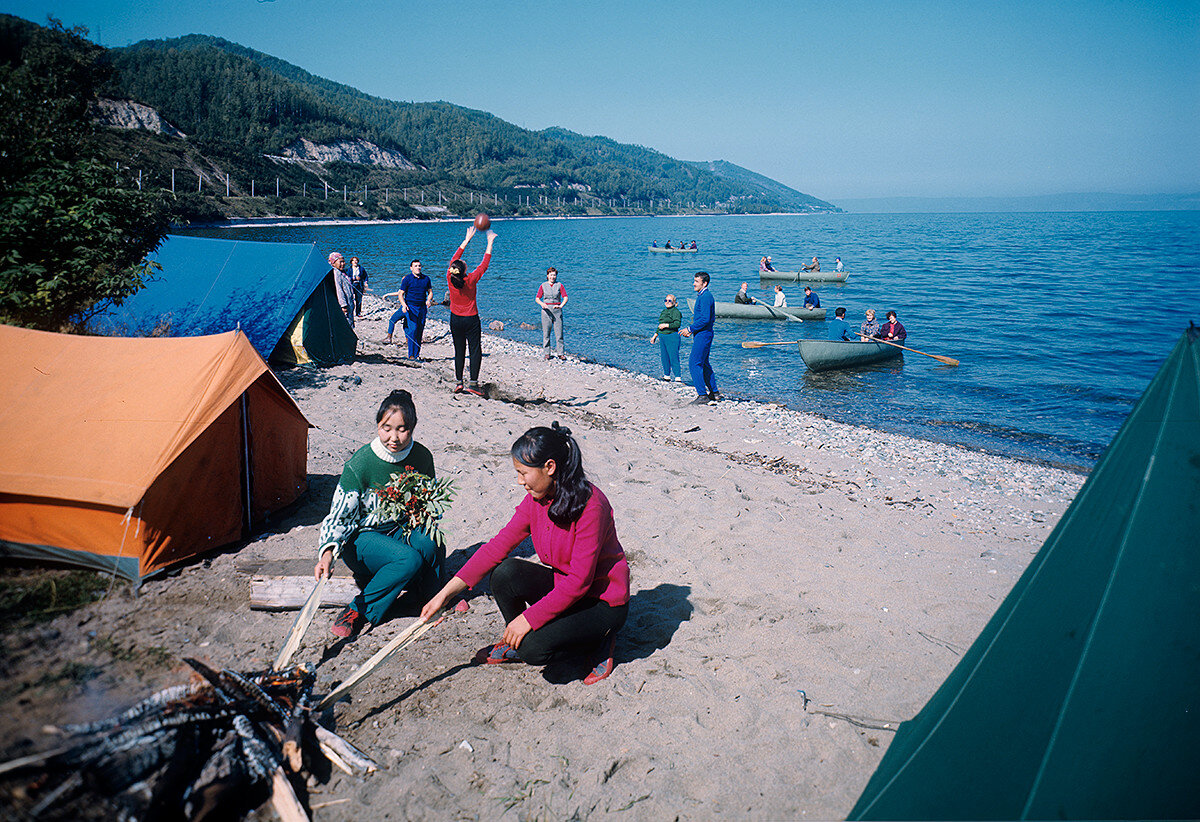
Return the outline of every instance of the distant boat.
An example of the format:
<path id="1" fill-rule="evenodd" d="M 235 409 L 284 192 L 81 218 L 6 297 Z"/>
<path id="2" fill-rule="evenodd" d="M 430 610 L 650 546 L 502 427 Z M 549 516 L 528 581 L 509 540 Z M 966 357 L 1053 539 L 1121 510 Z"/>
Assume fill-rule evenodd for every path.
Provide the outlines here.
<path id="1" fill-rule="evenodd" d="M 826 271 L 763 271 L 759 270 L 760 279 L 776 281 L 797 282 L 820 282 L 841 283 L 845 282 L 848 276 L 848 272 Z"/>
<path id="2" fill-rule="evenodd" d="M 649 246 L 648 250 L 652 252 L 665 253 L 697 253 L 699 248 L 670 248 L 654 246 Z"/>
<path id="3" fill-rule="evenodd" d="M 775 307 L 767 303 L 743 304 L 732 302 L 714 302 L 714 312 L 716 317 L 745 319 L 786 320 L 790 317 L 794 319 L 819 321 L 826 319 L 826 308 Z M 694 311 L 695 298 L 687 298 L 688 308 Z"/>
<path id="4" fill-rule="evenodd" d="M 879 342 L 842 341 L 838 340 L 800 340 L 798 344 L 800 356 L 811 371 L 822 371 L 854 367 L 900 357 L 902 353 L 902 349 Z"/>

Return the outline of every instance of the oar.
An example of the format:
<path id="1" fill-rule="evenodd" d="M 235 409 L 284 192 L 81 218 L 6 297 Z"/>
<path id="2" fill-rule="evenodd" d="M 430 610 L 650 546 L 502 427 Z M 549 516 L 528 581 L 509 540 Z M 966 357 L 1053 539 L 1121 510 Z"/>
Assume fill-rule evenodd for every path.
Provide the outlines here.
<path id="1" fill-rule="evenodd" d="M 286 641 L 273 666 L 273 670 L 279 671 L 285 668 L 300 645 L 304 635 L 321 603 L 322 592 L 330 576 L 323 574 L 316 583 L 298 616 L 294 622 Z"/>
<path id="2" fill-rule="evenodd" d="M 931 354 L 911 348 L 886 340 L 876 338 L 872 338 L 867 341 L 883 343 L 908 351 L 930 357 L 948 366 L 959 366 L 959 360 L 949 357 L 939 355 Z"/>
<path id="3" fill-rule="evenodd" d="M 802 318 L 795 317 L 785 312 L 777 311 L 774 306 L 767 305 L 766 303 L 759 301 L 754 304 L 761 305 L 774 315 L 776 314 L 780 314 L 789 321 L 803 322 Z"/>
<path id="4" fill-rule="evenodd" d="M 800 342 L 798 339 L 797 341 L 779 342 L 769 342 L 747 341 L 741 343 L 741 347 L 748 349 L 758 348 L 768 346 L 796 345 Z"/>

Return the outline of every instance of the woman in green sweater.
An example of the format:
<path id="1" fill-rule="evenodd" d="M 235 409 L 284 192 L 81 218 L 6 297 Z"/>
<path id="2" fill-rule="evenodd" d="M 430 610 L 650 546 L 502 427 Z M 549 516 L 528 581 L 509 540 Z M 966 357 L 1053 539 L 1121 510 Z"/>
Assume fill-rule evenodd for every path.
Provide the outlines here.
<path id="1" fill-rule="evenodd" d="M 683 382 L 679 356 L 680 342 L 678 331 L 681 325 L 682 317 L 674 295 L 668 293 L 664 300 L 665 306 L 660 315 L 656 334 L 651 340 L 659 342 L 661 361 L 664 373 L 663 380 L 671 382 L 673 375 L 675 381 Z"/>
<path id="2" fill-rule="evenodd" d="M 406 537 L 394 520 L 386 518 L 380 507 L 379 492 L 395 474 L 410 468 L 432 478 L 436 477 L 431 452 L 412 438 L 418 415 L 410 392 L 396 389 L 383 401 L 376 416 L 378 438 L 358 450 L 346 463 L 332 500 L 330 512 L 321 525 L 319 557 L 313 576 L 331 576 L 333 562 L 340 557 L 352 572 L 361 592 L 339 615 L 331 629 L 335 635 L 347 639 L 382 621 L 397 596 L 414 582 L 416 588 L 437 590 L 446 549 L 423 530 L 414 529 Z"/>

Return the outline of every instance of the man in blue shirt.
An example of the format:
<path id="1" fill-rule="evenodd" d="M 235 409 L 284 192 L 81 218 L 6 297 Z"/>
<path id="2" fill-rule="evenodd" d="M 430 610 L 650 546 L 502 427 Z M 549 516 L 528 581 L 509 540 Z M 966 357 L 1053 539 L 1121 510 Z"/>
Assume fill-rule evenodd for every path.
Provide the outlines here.
<path id="1" fill-rule="evenodd" d="M 835 318 L 829 322 L 828 327 L 830 340 L 851 341 L 849 333 L 850 328 L 848 323 L 844 319 L 846 311 L 845 307 L 839 307 L 835 309 Z"/>
<path id="2" fill-rule="evenodd" d="M 706 404 L 715 402 L 721 398 L 716 386 L 715 377 L 709 361 L 715 317 L 715 301 L 708 288 L 710 278 L 707 272 L 700 271 L 694 275 L 694 290 L 697 294 L 693 316 L 693 323 L 680 332 L 682 336 L 691 337 L 693 341 L 689 362 L 689 366 L 697 396 L 691 404 Z"/>
<path id="3" fill-rule="evenodd" d="M 804 306 L 807 309 L 814 309 L 820 307 L 820 302 L 818 296 L 813 292 L 809 286 L 805 286 L 804 293 L 805 291 Z"/>
<path id="4" fill-rule="evenodd" d="M 422 273 L 422 263 L 418 260 L 413 260 L 410 264 L 410 273 L 403 278 L 398 291 L 384 297 L 397 296 L 401 306 L 393 315 L 389 322 L 388 334 L 385 342 L 391 343 L 394 327 L 397 321 L 404 319 L 405 323 L 404 329 L 408 345 L 408 358 L 419 361 L 428 307 L 432 304 L 432 283 L 429 277 Z"/>

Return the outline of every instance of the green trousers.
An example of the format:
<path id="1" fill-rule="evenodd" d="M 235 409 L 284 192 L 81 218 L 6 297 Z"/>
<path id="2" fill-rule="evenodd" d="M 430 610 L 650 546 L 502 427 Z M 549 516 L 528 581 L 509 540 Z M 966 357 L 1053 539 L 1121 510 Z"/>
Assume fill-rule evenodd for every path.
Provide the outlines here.
<path id="1" fill-rule="evenodd" d="M 444 548 L 438 545 L 423 531 L 415 530 L 406 537 L 399 533 L 393 536 L 367 530 L 360 531 L 344 549 L 342 557 L 362 591 L 353 601 L 351 606 L 374 625 L 383 621 L 388 610 L 402 591 L 410 590 L 431 596 L 438 590 L 444 557 Z"/>

